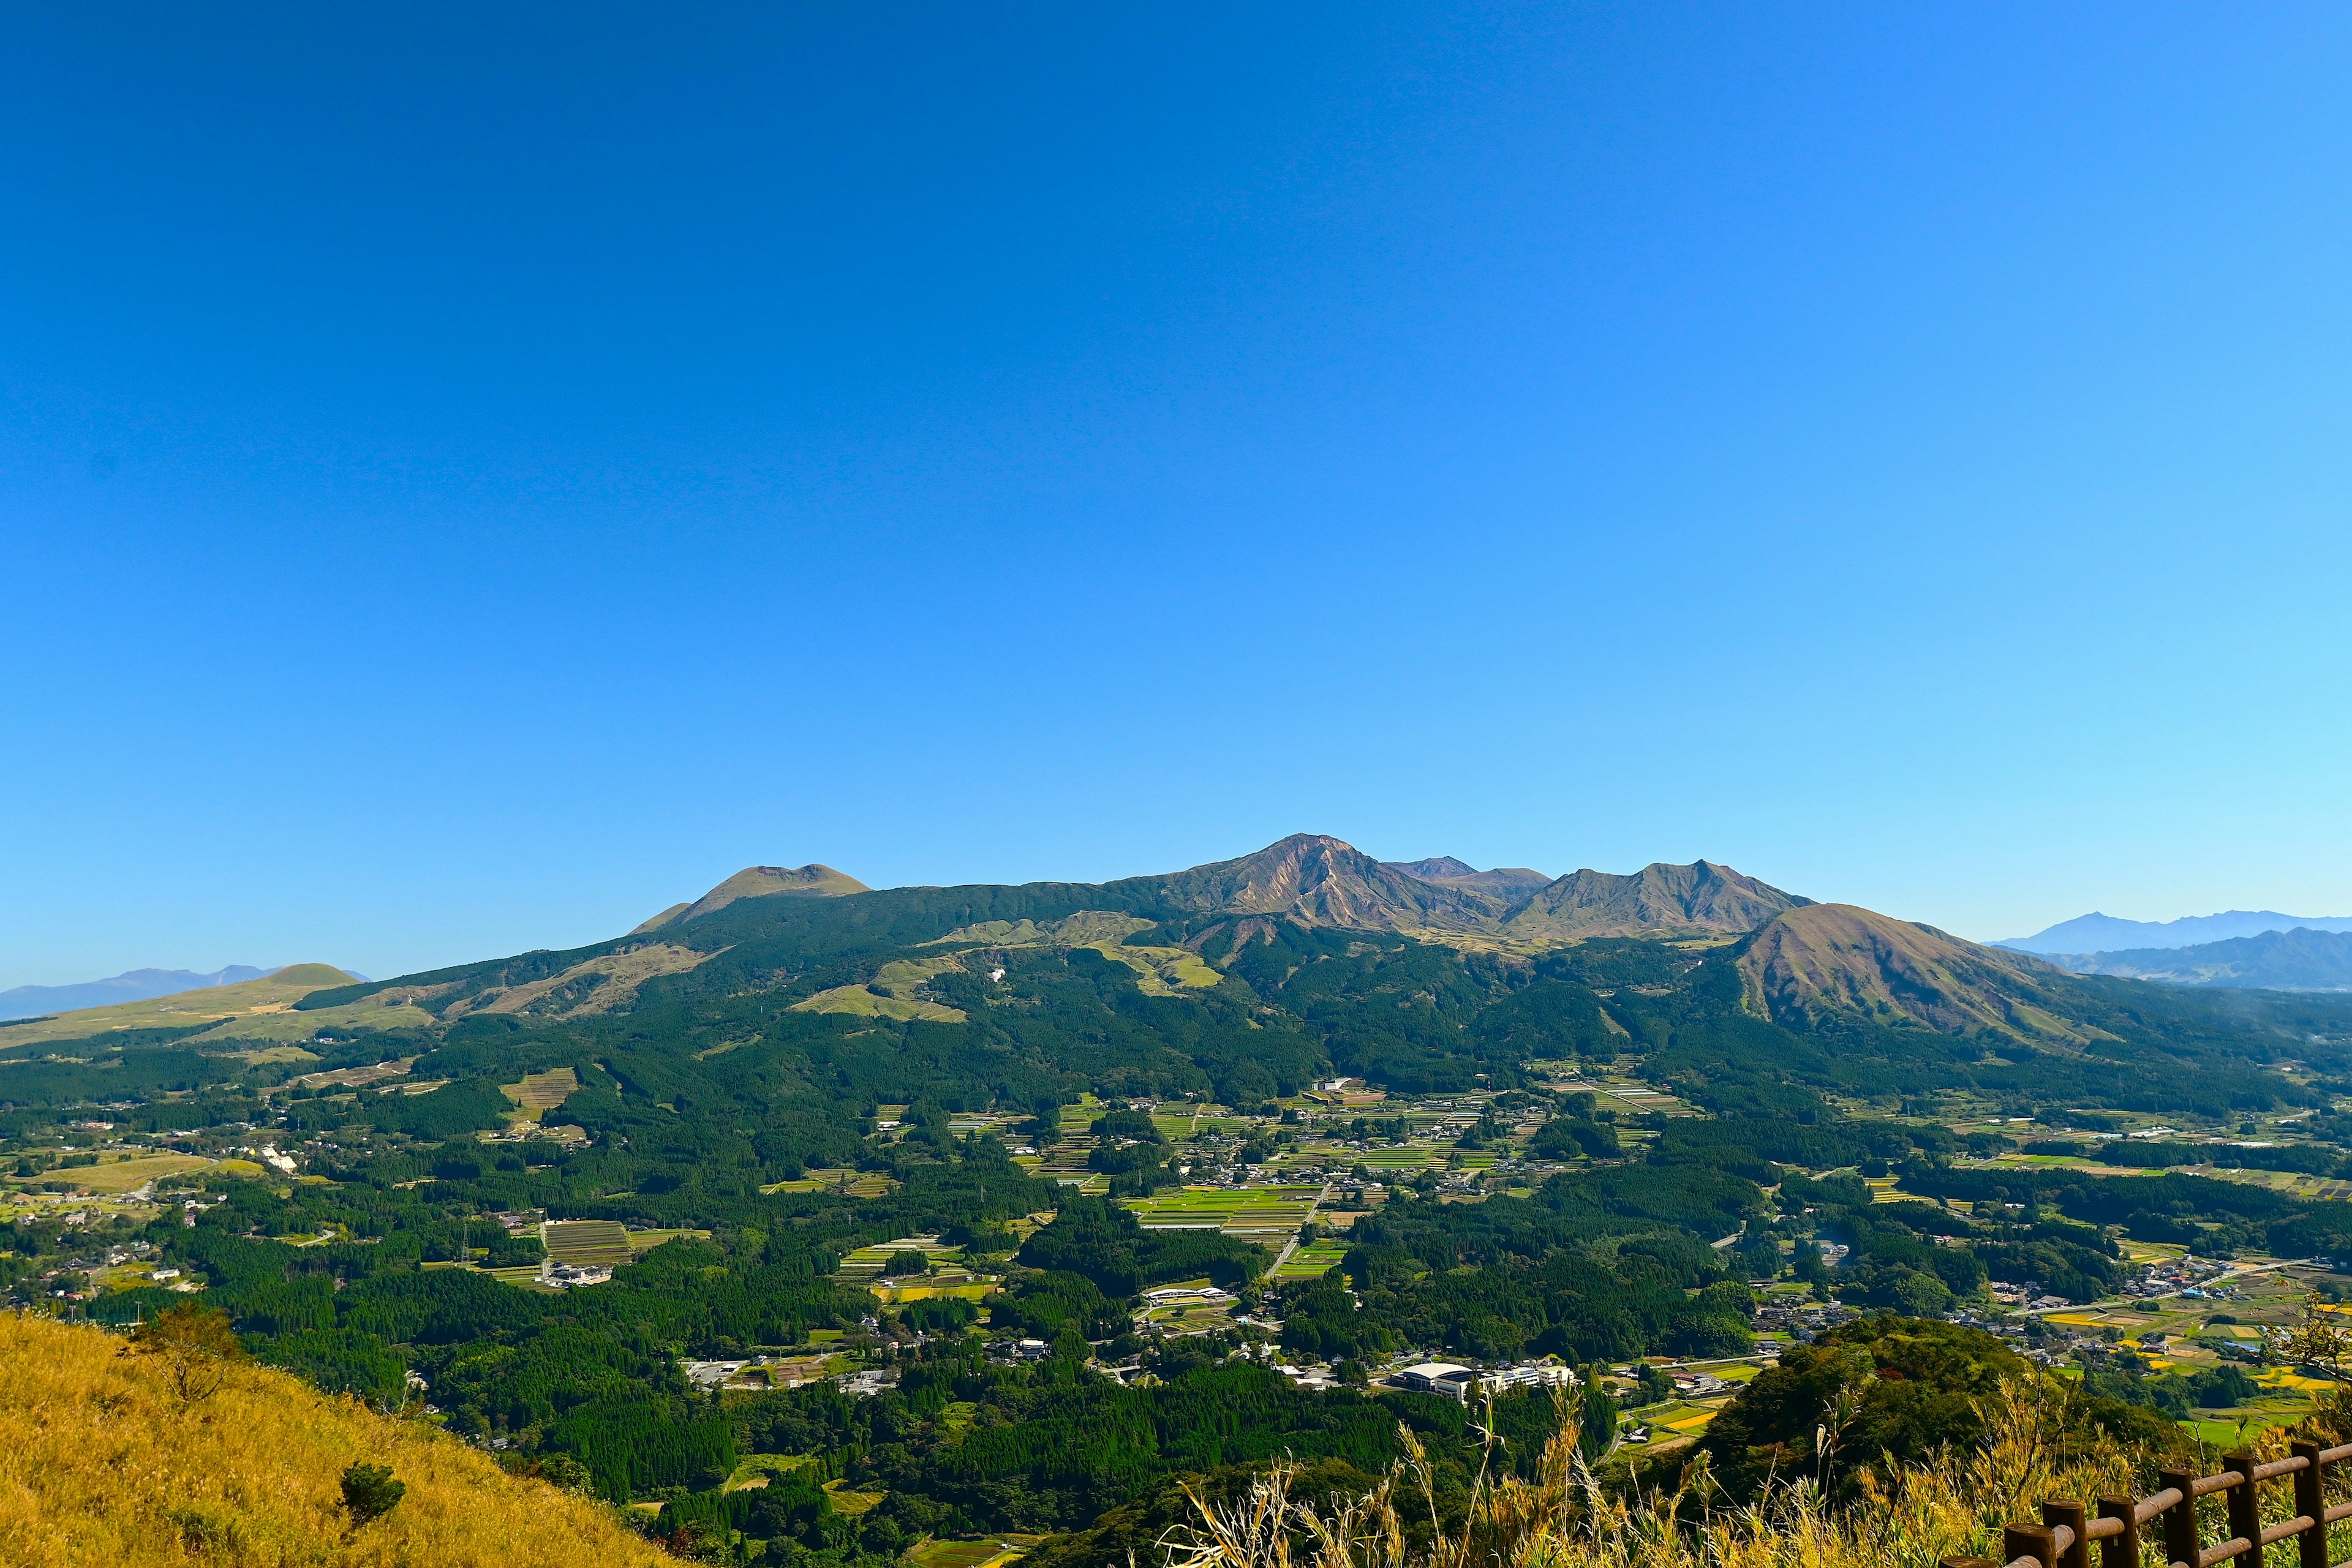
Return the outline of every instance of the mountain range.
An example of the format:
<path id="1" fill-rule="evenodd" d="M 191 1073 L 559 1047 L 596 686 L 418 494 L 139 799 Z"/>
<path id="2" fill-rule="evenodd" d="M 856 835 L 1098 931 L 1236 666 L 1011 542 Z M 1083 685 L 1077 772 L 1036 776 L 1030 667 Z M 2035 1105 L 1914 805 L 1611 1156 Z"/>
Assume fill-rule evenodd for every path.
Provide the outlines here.
<path id="1" fill-rule="evenodd" d="M 1283 916 L 1313 926 L 1389 931 L 1444 942 L 1538 949 L 1604 935 L 1720 940 L 1747 933 L 1779 912 L 1811 902 L 1706 860 L 1687 865 L 1655 863 L 1626 876 L 1583 869 L 1556 879 L 1519 868 L 1479 871 L 1449 856 L 1409 862 L 1381 862 L 1329 836 L 1297 834 L 1249 856 L 1161 876 L 1134 879 L 1109 887 L 1152 892 L 1186 910 Z"/>
<path id="2" fill-rule="evenodd" d="M 89 1029 L 150 1028 L 181 1017 L 215 1036 L 288 1037 L 309 1027 L 432 1028 L 479 1015 L 555 1021 L 635 1011 L 648 997 L 723 984 L 732 994 L 797 986 L 829 951 L 896 954 L 843 971 L 793 1006 L 956 1024 L 969 1016 L 940 989 L 967 969 L 956 949 L 1090 949 L 1135 973 L 1148 995 L 1214 986 L 1246 948 L 1276 941 L 1279 929 L 1377 933 L 1512 964 L 1610 940 L 1671 944 L 1694 956 L 1721 953 L 1736 973 L 1734 1007 L 1792 1029 L 1818 1029 L 1839 1021 L 2076 1047 L 2105 1037 L 2111 1002 L 2084 988 L 2092 975 L 2210 986 L 2352 985 L 2352 936 L 2305 931 L 2181 950 L 2042 958 L 1846 904 L 1820 904 L 1711 861 L 1653 864 L 1624 875 L 1583 868 L 1558 878 L 1521 867 L 1482 870 L 1451 856 L 1385 863 L 1331 836 L 1299 833 L 1232 860 L 1107 883 L 877 889 L 826 865 L 750 867 L 610 941 L 567 952 L 527 953 L 377 983 L 312 965 L 316 992 L 206 999 L 220 977 L 197 976 L 184 1002 L 110 1007 L 89 1017 L 0 1027 L 0 1046 Z M 726 954 L 725 981 L 700 973 Z M 845 921 L 818 912 L 848 900 Z"/>
<path id="3" fill-rule="evenodd" d="M 2091 953 L 2053 955 L 2053 962 L 2078 973 L 2124 976 L 2184 985 L 2314 991 L 2352 991 L 2352 931 L 2298 928 L 2186 946 L 2145 948 Z"/>
<path id="4" fill-rule="evenodd" d="M 1686 864 L 1655 863 L 1626 875 L 1583 869 L 1555 878 L 1524 867 L 1481 870 L 1453 856 L 1382 862 L 1328 835 L 1295 834 L 1253 854 L 1170 873 L 1102 884 L 1094 905 L 1178 910 L 1194 917 L 1186 946 L 1249 940 L 1250 920 L 1229 925 L 1215 917 L 1276 919 L 1307 928 L 1390 932 L 1461 950 L 1533 954 L 1601 939 L 1667 940 L 1704 947 L 1745 941 L 1738 963 L 1747 1011 L 1796 1027 L 1841 1019 L 2073 1046 L 2109 1036 L 2093 1020 L 2104 1011 L 2071 990 L 2075 973 L 2100 973 L 2192 984 L 2303 985 L 2282 963 L 2261 967 L 2238 959 L 2246 979 L 2224 982 L 2186 966 L 2111 966 L 2075 957 L 2054 959 L 1967 941 L 1937 929 L 1850 905 L 1822 904 L 1704 859 Z M 814 864 L 795 870 L 751 867 L 694 901 L 675 906 L 632 933 L 677 932 L 742 900 L 775 895 L 843 897 L 869 890 L 845 874 Z M 1024 928 L 1033 940 L 1053 942 L 1055 925 L 1097 930 L 1075 917 Z M 680 947 L 671 963 L 697 963 Z M 589 963 L 617 969 L 608 957 Z"/>
<path id="5" fill-rule="evenodd" d="M 96 981 L 51 986 L 25 985 L 0 992 L 0 1022 L 147 999 L 257 979 L 269 973 L 269 969 L 231 964 L 209 974 L 180 969 L 141 968 Z"/>
<path id="6" fill-rule="evenodd" d="M 751 867 L 609 942 L 570 952 L 530 953 L 383 982 L 331 986 L 296 1004 L 307 1018 L 374 1028 L 491 1015 L 561 1021 L 635 1010 L 654 983 L 677 984 L 728 953 L 737 986 L 786 985 L 806 960 L 755 957 L 773 942 L 805 954 L 808 931 L 838 923 L 815 912 L 845 899 L 872 912 L 851 917 L 860 942 L 904 943 L 909 955 L 814 994 L 798 1006 L 955 1022 L 966 1015 L 938 1001 L 936 988 L 962 965 L 948 946 L 1091 948 L 1136 971 L 1152 994 L 1215 984 L 1242 951 L 1288 929 L 1381 933 L 1512 963 L 1610 939 L 1676 943 L 1696 955 L 1735 945 L 1740 1005 L 1751 1014 L 1801 1028 L 1832 1018 L 2033 1041 L 2078 1043 L 2099 1033 L 2068 990 L 2082 984 L 2056 964 L 1849 905 L 1820 904 L 1711 861 L 1654 864 L 1625 875 L 1584 868 L 1558 878 L 1520 868 L 1482 871 L 1451 856 L 1385 863 L 1329 835 L 1296 834 L 1252 854 L 1174 872 L 1104 883 L 877 890 L 828 866 Z M 213 1032 L 255 1028 L 232 1017 Z"/>
<path id="7" fill-rule="evenodd" d="M 2301 917 L 2269 911 L 2231 910 L 2206 916 L 2189 916 L 2160 922 L 2125 920 L 2095 912 L 2061 922 L 2032 936 L 2001 940 L 1992 945 L 2042 955 L 2103 953 L 2181 948 L 2300 928 L 2324 931 L 2352 932 L 2352 917 Z"/>

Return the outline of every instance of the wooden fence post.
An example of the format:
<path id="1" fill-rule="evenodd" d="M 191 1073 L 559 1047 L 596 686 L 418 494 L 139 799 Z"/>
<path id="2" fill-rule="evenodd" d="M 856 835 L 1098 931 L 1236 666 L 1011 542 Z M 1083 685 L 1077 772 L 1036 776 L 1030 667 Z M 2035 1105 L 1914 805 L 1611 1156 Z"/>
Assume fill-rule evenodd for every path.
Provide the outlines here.
<path id="1" fill-rule="evenodd" d="M 2235 1559 L 2240 1568 L 2263 1568 L 2263 1552 L 2260 1540 L 2261 1527 L 2253 1471 L 2258 1461 L 2252 1453 L 2242 1450 L 2225 1456 L 2224 1464 L 2230 1469 L 2240 1473 L 2240 1482 L 2227 1489 L 2227 1526 L 2232 1537 L 2242 1537 L 2251 1543 Z"/>
<path id="2" fill-rule="evenodd" d="M 2315 1442 L 2296 1442 L 2291 1445 L 2292 1456 L 2306 1460 L 2305 1468 L 2294 1476 L 2295 1512 L 2311 1520 L 2311 1527 L 2297 1538 L 2300 1568 L 2330 1568 L 2325 1501 L 2324 1468 L 2319 1458 L 2321 1447 Z"/>
<path id="3" fill-rule="evenodd" d="M 2098 1512 L 2101 1519 L 2118 1521 L 2120 1527 L 2117 1531 L 2105 1538 L 2101 1544 L 2100 1568 L 2140 1568 L 2137 1521 L 2137 1500 L 2132 1497 L 2110 1497 L 2100 1498 Z"/>
<path id="4" fill-rule="evenodd" d="M 2014 1525 L 2004 1528 L 2002 1552 L 2004 1562 L 2012 1563 L 2021 1558 L 2030 1556 L 2038 1560 L 2044 1568 L 2059 1568 L 2053 1533 L 2047 1526 L 2029 1525 Z"/>
<path id="5" fill-rule="evenodd" d="M 2074 1500 L 2044 1501 L 2042 1508 L 2042 1523 L 2053 1528 L 2063 1525 L 2072 1531 L 2072 1542 L 2059 1553 L 2058 1562 L 2050 1568 L 2090 1568 L 2087 1536 L 2087 1513 L 2084 1505 Z"/>
<path id="6" fill-rule="evenodd" d="M 2198 1531 L 2192 1487 L 2196 1477 L 2189 1471 L 2165 1470 L 2158 1473 L 2158 1489 L 2177 1489 L 2179 1500 L 2162 1513 L 2164 1542 L 2168 1563 L 2188 1563 L 2189 1568 L 2197 1568 L 2199 1554 Z"/>

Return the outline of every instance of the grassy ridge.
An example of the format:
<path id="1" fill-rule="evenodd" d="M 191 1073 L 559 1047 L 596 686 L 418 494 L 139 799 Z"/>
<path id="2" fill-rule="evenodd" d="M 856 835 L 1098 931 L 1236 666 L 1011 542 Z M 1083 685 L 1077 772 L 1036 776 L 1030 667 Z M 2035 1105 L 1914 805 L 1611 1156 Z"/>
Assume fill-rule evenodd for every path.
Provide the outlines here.
<path id="1" fill-rule="evenodd" d="M 74 1011 L 0 1027 L 0 1048 L 61 1039 L 80 1039 L 115 1030 L 164 1027 L 184 1028 L 233 1017 L 271 1014 L 323 987 L 348 986 L 352 977 L 327 964 L 294 964 L 255 980 Z M 318 1026 L 314 1018 L 294 1038 L 308 1035 Z"/>
<path id="2" fill-rule="evenodd" d="M 233 1369 L 220 1392 L 185 1410 L 152 1365 L 105 1331 L 32 1319 L 0 1319 L 0 1562 L 33 1568 L 99 1568 L 182 1562 L 301 1563 L 328 1568 L 470 1568 L 491 1562 L 508 1568 L 647 1567 L 668 1560 L 595 1503 L 501 1471 L 489 1458 L 423 1425 L 384 1418 L 351 1401 L 323 1396 L 290 1375 L 247 1364 Z M 408 1491 L 388 1516 L 354 1532 L 341 1504 L 341 1476 L 355 1461 L 390 1466 Z"/>

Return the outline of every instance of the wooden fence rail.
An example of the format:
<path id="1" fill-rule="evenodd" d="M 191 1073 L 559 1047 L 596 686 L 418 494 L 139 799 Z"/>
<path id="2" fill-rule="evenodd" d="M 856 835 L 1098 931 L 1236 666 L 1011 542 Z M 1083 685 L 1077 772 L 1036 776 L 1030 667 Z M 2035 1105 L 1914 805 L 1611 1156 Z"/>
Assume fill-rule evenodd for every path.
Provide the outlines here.
<path id="1" fill-rule="evenodd" d="M 2325 1482 L 2333 1467 L 2352 1457 L 2352 1444 L 2328 1447 L 2298 1441 L 2287 1458 L 2263 1463 L 2243 1450 L 2225 1457 L 2226 1470 L 2202 1478 L 2177 1471 L 2159 1472 L 2160 1489 L 2147 1498 L 2109 1497 L 2099 1500 L 2096 1518 L 2079 1501 L 2044 1501 L 2041 1525 L 2010 1526 L 2003 1531 L 2003 1563 L 1982 1558 L 1945 1557 L 1942 1568 L 2090 1568 L 2090 1546 L 2099 1543 L 2099 1568 L 2140 1568 L 2140 1532 L 2153 1521 L 2160 1521 L 2163 1554 L 2169 1568 L 2208 1568 L 2234 1560 L 2240 1568 L 2264 1568 L 2264 1548 L 2291 1538 L 2297 1542 L 2297 1568 L 2352 1568 L 2352 1563 L 2330 1563 L 2326 1527 L 2352 1517 L 2352 1503 L 2325 1504 Z M 2261 1525 L 2257 1488 L 2263 1482 L 2292 1476 L 2294 1516 L 2267 1527 Z M 2200 1546 L 2197 1500 L 2217 1492 L 2225 1493 L 2227 1539 L 2210 1546 Z"/>

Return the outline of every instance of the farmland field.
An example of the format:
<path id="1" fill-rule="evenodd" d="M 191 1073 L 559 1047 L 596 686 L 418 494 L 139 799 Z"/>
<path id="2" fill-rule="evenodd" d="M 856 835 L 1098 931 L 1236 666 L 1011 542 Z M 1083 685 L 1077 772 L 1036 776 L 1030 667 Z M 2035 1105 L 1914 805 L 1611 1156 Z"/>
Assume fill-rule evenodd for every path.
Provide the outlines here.
<path id="1" fill-rule="evenodd" d="M 1302 1246 L 1275 1269 L 1273 1277 L 1278 1280 L 1304 1279 L 1319 1277 L 1339 1265 L 1342 1260 L 1348 1248 L 1345 1241 L 1320 1239 Z"/>
<path id="2" fill-rule="evenodd" d="M 1215 1228 L 1233 1235 L 1297 1230 L 1308 1217 L 1322 1189 L 1311 1185 L 1238 1189 L 1189 1188 L 1151 1197 L 1121 1200 L 1145 1228 Z"/>
<path id="3" fill-rule="evenodd" d="M 628 1262 L 634 1254 L 628 1232 L 620 1222 L 598 1220 L 549 1221 L 541 1225 L 541 1240 L 549 1258 L 556 1262 L 579 1267 L 609 1267 Z"/>
<path id="4" fill-rule="evenodd" d="M 69 1180 L 93 1193 L 121 1193 L 130 1191 L 152 1180 L 212 1166 L 214 1162 L 195 1155 L 159 1154 L 53 1172 L 54 1178 Z"/>
<path id="5" fill-rule="evenodd" d="M 1027 1548 L 1008 1537 L 993 1536 L 977 1541 L 928 1541 L 913 1548 L 905 1554 L 905 1560 L 918 1568 L 985 1568 L 1022 1555 Z"/>
<path id="6" fill-rule="evenodd" d="M 580 1088 L 574 1069 L 567 1067 L 551 1071 L 525 1075 L 518 1084 L 500 1086 L 500 1092 L 516 1104 L 515 1120 L 535 1121 L 541 1120 L 547 1110 L 560 1105 Z"/>
<path id="7" fill-rule="evenodd" d="M 886 1243 L 858 1248 L 842 1258 L 837 1271 L 844 1275 L 862 1274 L 878 1276 L 894 1253 L 904 1250 L 921 1252 L 933 1265 L 961 1259 L 961 1247 L 942 1245 L 937 1237 L 906 1237 Z"/>

